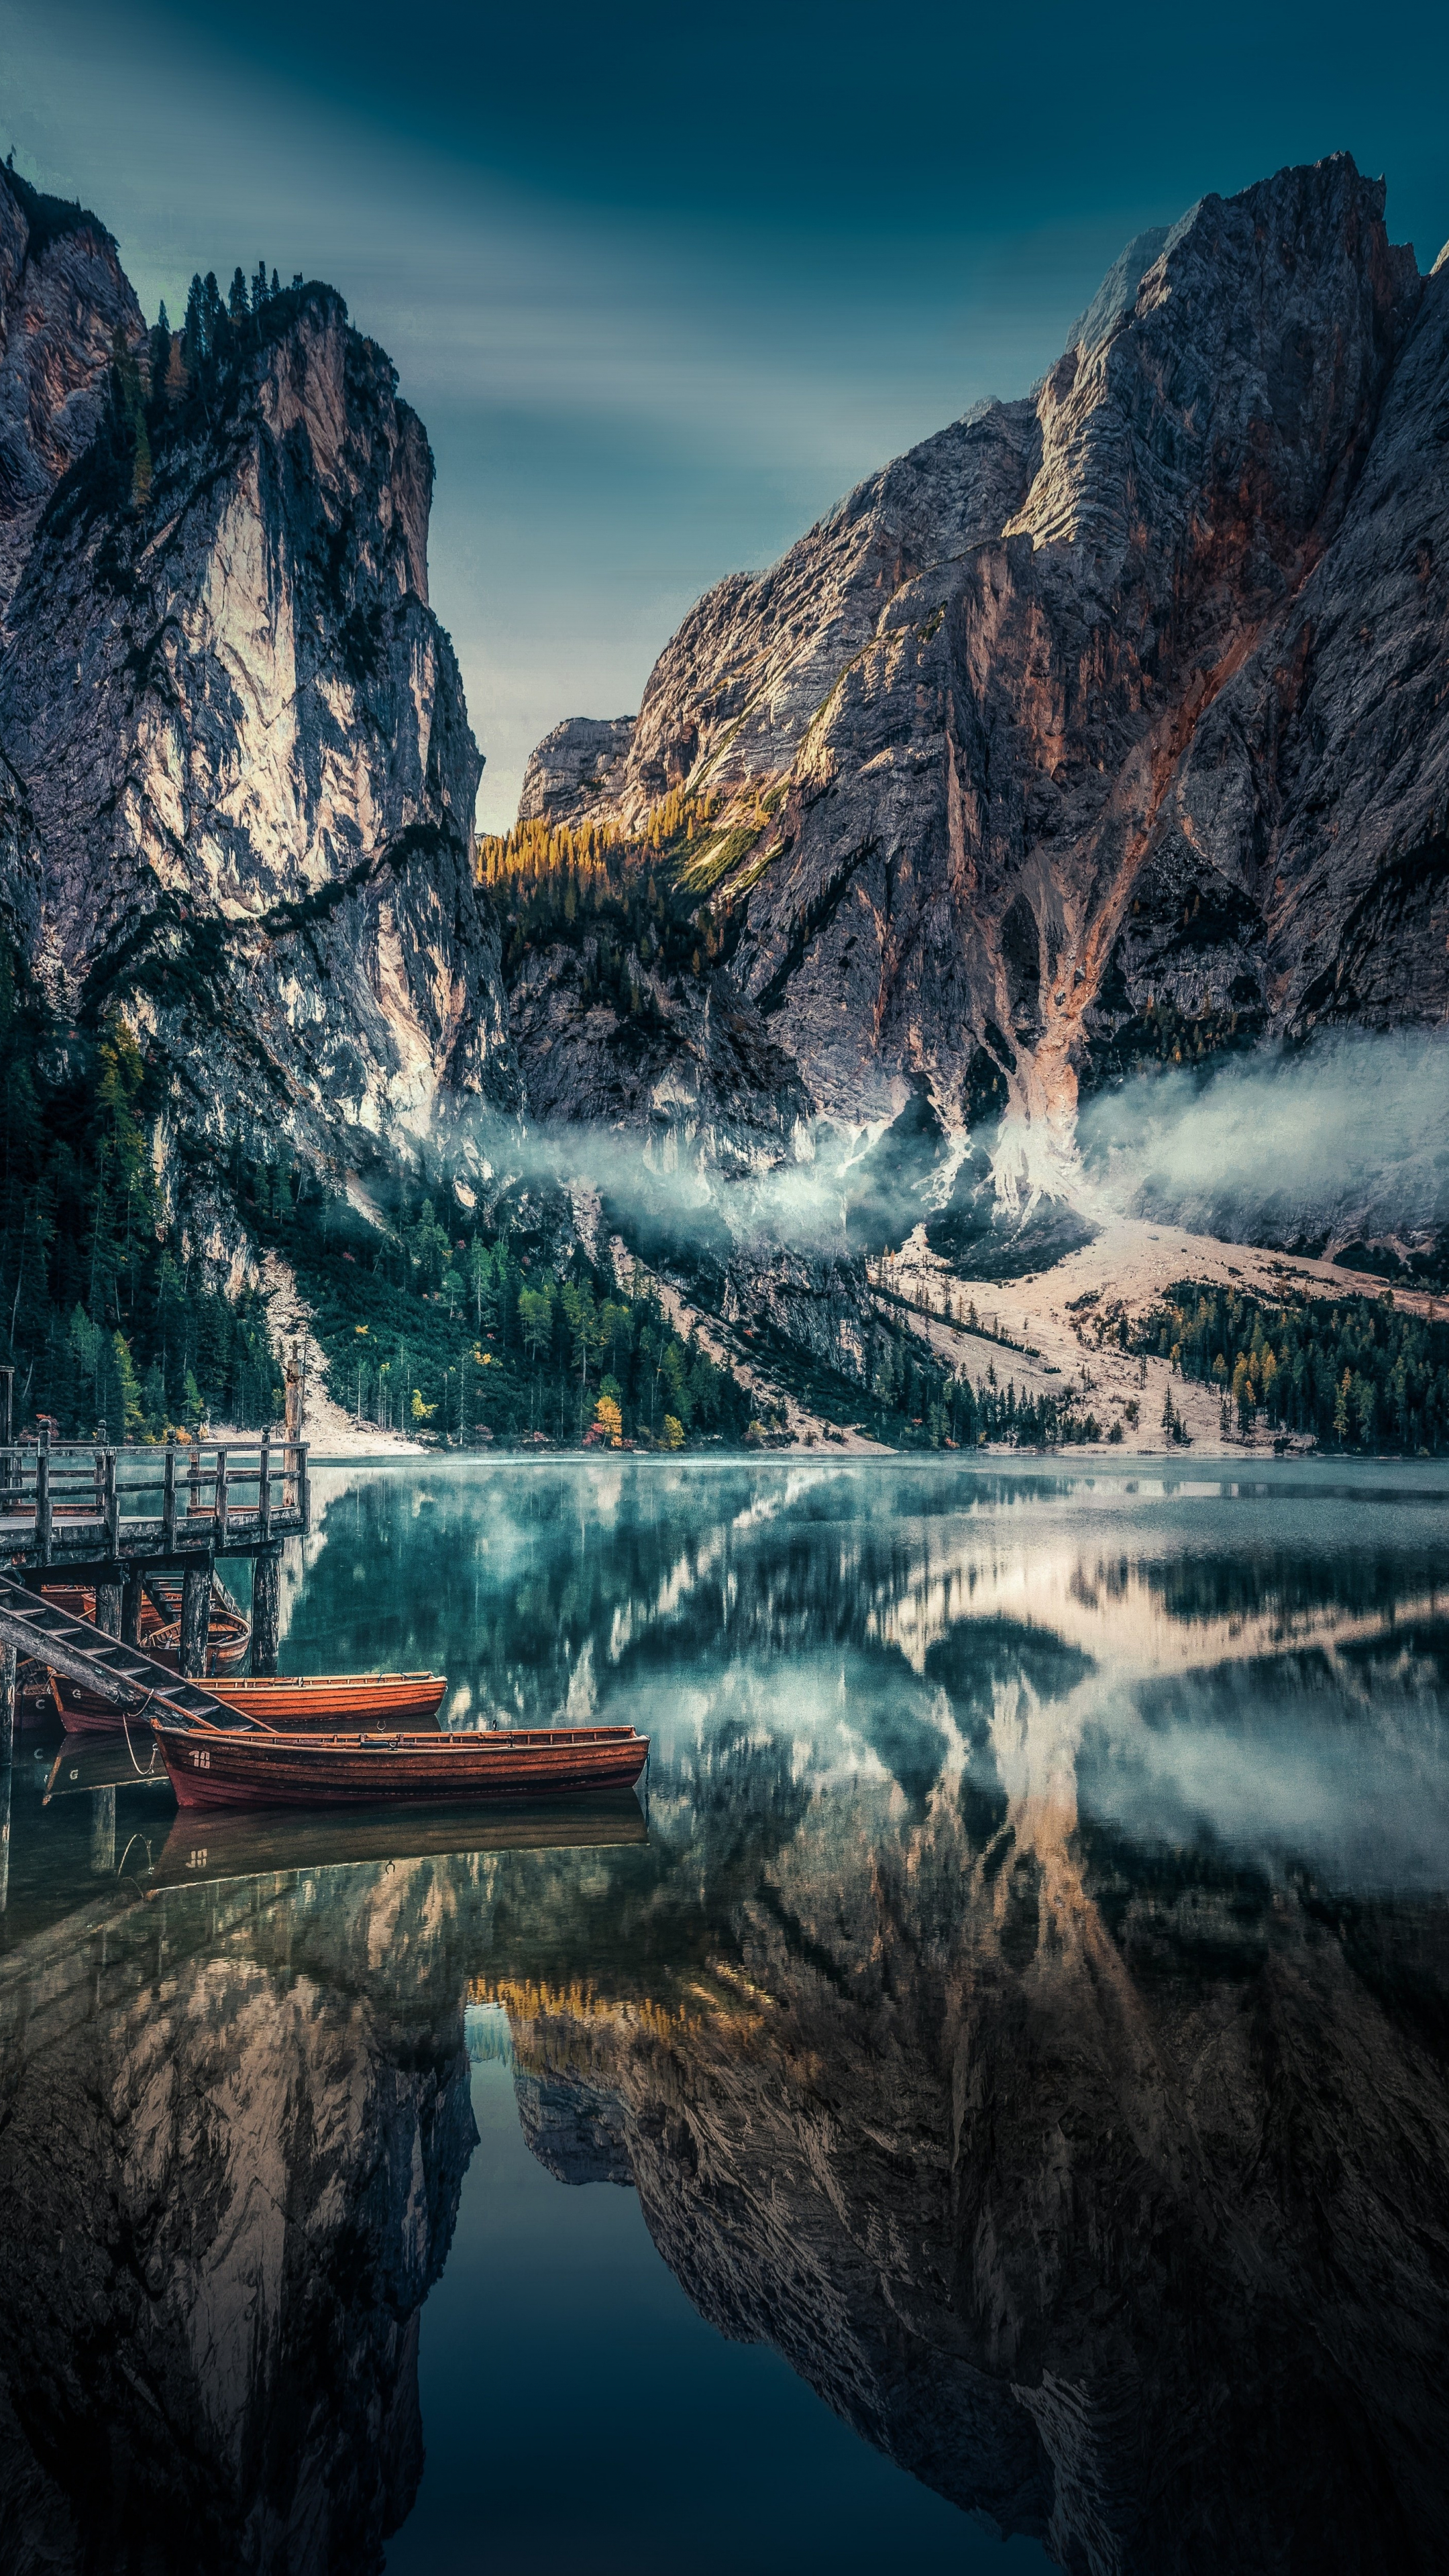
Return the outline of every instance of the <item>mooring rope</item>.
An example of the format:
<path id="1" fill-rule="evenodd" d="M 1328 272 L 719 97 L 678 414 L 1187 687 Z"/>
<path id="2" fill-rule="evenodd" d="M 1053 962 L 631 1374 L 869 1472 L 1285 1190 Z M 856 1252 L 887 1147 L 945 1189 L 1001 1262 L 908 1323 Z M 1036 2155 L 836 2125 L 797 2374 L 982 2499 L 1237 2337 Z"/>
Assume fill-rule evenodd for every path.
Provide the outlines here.
<path id="1" fill-rule="evenodd" d="M 144 1771 L 136 1760 L 129 1733 L 129 1714 L 133 1713 L 142 1718 L 155 1695 L 154 1686 L 146 1695 L 139 1708 L 133 1712 L 122 1709 L 122 1722 L 128 1753 L 132 1761 L 133 1768 L 138 1778 L 145 1779 L 153 1775 L 156 1762 L 157 1747 L 154 1735 L 151 1744 L 150 1760 Z"/>

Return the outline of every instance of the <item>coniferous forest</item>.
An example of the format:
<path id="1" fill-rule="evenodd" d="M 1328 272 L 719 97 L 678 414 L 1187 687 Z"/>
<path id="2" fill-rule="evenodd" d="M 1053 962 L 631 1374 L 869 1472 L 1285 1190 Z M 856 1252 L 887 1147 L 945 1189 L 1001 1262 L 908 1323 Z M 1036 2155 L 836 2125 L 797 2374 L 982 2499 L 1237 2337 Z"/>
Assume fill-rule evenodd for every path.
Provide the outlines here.
<path id="1" fill-rule="evenodd" d="M 1246 1435 L 1258 1427 L 1314 1438 L 1323 1450 L 1440 1456 L 1449 1448 L 1449 1325 L 1397 1309 L 1392 1291 L 1375 1298 L 1307 1299 L 1274 1307 L 1233 1289 L 1221 1290 L 1183 1282 L 1146 1321 L 1129 1345 L 1168 1357 L 1185 1377 L 1216 1385 L 1227 1425 Z"/>
<path id="2" fill-rule="evenodd" d="M 465 1231 L 443 1183 L 432 1196 L 399 1193 L 384 1237 L 342 1200 L 316 1191 L 291 1167 L 249 1169 L 241 1203 L 259 1239 L 281 1251 L 303 1287 L 326 1360 L 330 1393 L 359 1423 L 454 1445 L 502 1441 L 675 1448 L 701 1438 L 741 1439 L 749 1410 L 734 1379 L 672 1329 L 653 1290 L 573 1247 L 563 1254 L 514 1207 Z"/>
<path id="3" fill-rule="evenodd" d="M 110 1440 L 164 1436 L 167 1427 L 195 1427 L 209 1416 L 259 1427 L 282 1413 L 282 1388 L 262 1300 L 251 1290 L 230 1301 L 179 1254 L 164 1224 L 151 1165 L 147 1067 L 132 1032 L 120 1021 L 89 1035 L 61 1027 L 19 967 L 12 944 L 0 939 L 0 1359 L 15 1365 L 16 1423 L 48 1416 L 63 1436 L 90 1436 L 103 1421 Z"/>
<path id="4" fill-rule="evenodd" d="M 251 1237 L 284 1253 L 313 1312 L 333 1398 L 360 1422 L 453 1445 L 495 1441 L 671 1447 L 760 1436 L 748 1397 L 732 1375 L 672 1328 L 651 1286 L 573 1248 L 564 1254 L 511 1208 L 462 1229 L 445 1183 L 400 1193 L 385 1236 L 294 1166 L 237 1162 L 226 1177 Z M 215 1420 L 253 1429 L 281 1418 L 283 1366 L 257 1289 L 228 1298 L 181 1249 L 158 1196 L 148 1142 L 155 1110 L 144 1053 L 123 1020 L 86 1032 L 59 1025 L 7 942 L 0 949 L 0 1358 L 16 1368 L 16 1422 L 50 1419 L 61 1436 L 148 1440 Z M 1391 1296 L 1265 1304 L 1244 1293 L 1182 1283 L 1127 1339 L 1220 1391 L 1225 1425 L 1313 1437 L 1324 1450 L 1439 1455 L 1449 1448 L 1449 1325 L 1397 1310 Z M 866 1388 L 820 1379 L 766 1333 L 759 1352 L 811 1404 L 904 1447 L 1047 1446 L 1098 1438 L 1098 1424 L 1070 1396 L 1027 1398 L 1007 1383 L 954 1376 L 913 1333 L 877 1319 Z"/>

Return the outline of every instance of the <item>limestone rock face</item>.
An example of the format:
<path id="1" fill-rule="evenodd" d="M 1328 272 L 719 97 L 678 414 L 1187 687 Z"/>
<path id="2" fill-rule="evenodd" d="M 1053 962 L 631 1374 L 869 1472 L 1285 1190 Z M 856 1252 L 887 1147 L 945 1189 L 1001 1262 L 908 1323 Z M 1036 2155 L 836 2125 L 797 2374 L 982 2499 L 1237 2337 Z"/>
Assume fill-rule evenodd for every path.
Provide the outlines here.
<path id="1" fill-rule="evenodd" d="M 533 751 L 527 764 L 519 805 L 519 820 L 526 821 L 547 817 L 552 822 L 565 822 L 622 782 L 623 765 L 634 731 L 634 718 L 607 719 L 567 719 L 554 728 Z"/>
<path id="2" fill-rule="evenodd" d="M 140 339 L 144 323 L 133 291 L 121 269 L 115 241 L 93 215 L 38 193 L 8 170 L 0 169 L 0 617 L 13 590 L 40 515 L 57 482 L 90 444 L 98 427 L 117 335 L 128 348 Z"/>
<path id="3" fill-rule="evenodd" d="M 1444 440 L 1449 286 L 1387 240 L 1381 186 L 1342 155 L 1196 206 L 1170 231 L 1131 244 L 1030 400 L 985 405 L 860 487 L 765 576 L 728 579 L 706 595 L 659 659 L 622 767 L 590 810 L 630 821 L 678 783 L 768 809 L 713 894 L 743 925 L 731 958 L 738 989 L 795 1063 L 814 1109 L 844 1121 L 893 1116 L 924 1095 L 945 1136 L 994 1135 L 1003 1111 L 1036 1135 L 1068 1134 L 1081 1088 L 1160 1048 L 1164 1006 L 1190 1021 L 1189 1052 L 1209 1055 L 1258 1031 L 1303 1033 L 1321 1019 L 1439 1022 L 1449 1004 L 1449 706 L 1439 685 L 1449 622 L 1449 477 Z"/>
<path id="4" fill-rule="evenodd" d="M 281 1139 L 304 1159 L 356 1167 L 454 1123 L 480 1101 L 506 1108 L 514 1091 L 494 924 L 473 883 L 471 835 L 479 761 L 450 644 L 428 607 L 426 554 L 433 460 L 384 353 L 353 330 L 333 291 L 314 287 L 278 297 L 235 335 L 228 365 L 190 382 L 174 342 L 163 410 L 152 407 L 144 477 L 108 389 L 99 431 L 44 504 L 12 595 L 0 668 L 0 747 L 31 828 L 32 864 L 9 871 L 5 890 L 33 961 L 63 1009 L 90 1020 L 123 1009 L 164 1075 L 163 1161 L 182 1204 L 206 1192 L 206 1165 L 236 1144 L 270 1158 Z M 75 342 L 94 349 L 108 317 L 95 305 Z"/>

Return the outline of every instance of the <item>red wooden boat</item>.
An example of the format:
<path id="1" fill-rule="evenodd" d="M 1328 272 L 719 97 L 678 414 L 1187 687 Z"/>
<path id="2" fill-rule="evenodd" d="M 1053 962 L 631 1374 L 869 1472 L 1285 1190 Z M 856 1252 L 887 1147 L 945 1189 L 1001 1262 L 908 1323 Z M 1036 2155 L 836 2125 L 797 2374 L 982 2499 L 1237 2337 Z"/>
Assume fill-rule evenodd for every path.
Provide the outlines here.
<path id="1" fill-rule="evenodd" d="M 255 1723 L 226 1730 L 200 1720 L 181 1726 L 154 1714 L 151 1722 L 180 1805 L 187 1808 L 532 1799 L 634 1785 L 645 1767 L 650 1741 L 628 1726 L 447 1733 L 276 1731 Z"/>
<path id="2" fill-rule="evenodd" d="M 355 1728 L 422 1725 L 435 1717 L 446 1687 L 445 1675 L 421 1673 L 304 1676 L 234 1677 L 209 1676 L 205 1686 L 212 1696 L 241 1715 L 290 1732 L 342 1723 Z M 122 1712 L 118 1704 L 55 1672 L 49 1677 L 55 1704 L 68 1731 L 75 1733 L 111 1733 L 121 1725 Z"/>
<path id="3" fill-rule="evenodd" d="M 236 1662 L 245 1653 L 250 1637 L 250 1623 L 236 1613 L 213 1607 L 209 1622 L 207 1648 L 208 1667 Z M 155 1659 L 175 1669 L 179 1666 L 180 1615 L 167 1622 L 158 1621 L 148 1632 L 143 1620 L 139 1640 L 142 1649 Z"/>

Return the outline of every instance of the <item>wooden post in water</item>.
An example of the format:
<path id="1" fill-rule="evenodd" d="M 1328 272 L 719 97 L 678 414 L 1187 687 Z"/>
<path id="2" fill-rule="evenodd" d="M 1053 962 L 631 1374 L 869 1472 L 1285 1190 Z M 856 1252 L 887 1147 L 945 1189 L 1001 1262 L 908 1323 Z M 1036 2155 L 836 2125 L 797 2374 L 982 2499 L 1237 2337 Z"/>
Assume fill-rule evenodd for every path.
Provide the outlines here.
<path id="1" fill-rule="evenodd" d="M 139 1567 L 133 1565 L 126 1574 L 122 1602 L 120 1635 L 124 1643 L 138 1645 L 143 1592 L 143 1577 Z"/>
<path id="2" fill-rule="evenodd" d="M 91 1791 L 91 1871 L 96 1874 L 109 1874 L 114 1871 L 116 1859 L 116 1790 L 114 1785 Z"/>
<path id="3" fill-rule="evenodd" d="M 205 1675 L 210 1621 L 211 1593 L 211 1564 L 209 1558 L 200 1564 L 190 1563 L 184 1568 L 180 1633 L 180 1670 L 184 1677 L 199 1678 Z"/>
<path id="4" fill-rule="evenodd" d="M 109 1570 L 96 1582 L 95 1626 L 107 1635 L 119 1638 L 121 1634 L 124 1579 L 120 1566 Z"/>
<path id="5" fill-rule="evenodd" d="M 12 1643 L 0 1647 L 0 1769 L 6 1769 L 12 1760 L 17 1704 L 17 1650 Z M 8 1799 L 7 1795 L 6 1815 L 8 1820 Z"/>
<path id="6" fill-rule="evenodd" d="M 277 1671 L 279 1639 L 281 1546 L 275 1542 L 259 1554 L 255 1560 L 250 1659 L 250 1671 L 257 1676 L 275 1675 Z"/>
<path id="7" fill-rule="evenodd" d="M 174 1550 L 176 1537 L 177 1500 L 176 1487 L 176 1445 L 173 1435 L 166 1442 L 164 1462 L 163 1515 L 165 1544 L 168 1552 Z"/>

